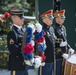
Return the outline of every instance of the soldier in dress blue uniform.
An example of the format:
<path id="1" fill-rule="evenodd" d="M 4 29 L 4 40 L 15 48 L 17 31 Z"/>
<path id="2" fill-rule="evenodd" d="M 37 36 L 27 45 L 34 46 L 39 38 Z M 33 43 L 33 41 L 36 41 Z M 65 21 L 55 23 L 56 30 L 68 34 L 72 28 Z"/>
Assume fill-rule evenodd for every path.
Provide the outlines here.
<path id="1" fill-rule="evenodd" d="M 11 16 L 11 18 L 13 22 L 12 27 L 8 33 L 7 36 L 7 44 L 9 52 L 10 52 L 8 65 L 8 69 L 11 70 L 11 75 L 27 75 L 26 67 L 25 66 L 24 59 L 22 55 L 22 49 L 21 51 L 22 45 L 22 41 L 24 33 L 23 29 L 22 31 L 22 26 L 24 23 L 24 19 L 23 12 L 25 11 L 17 9 L 15 8 L 14 10 L 14 8 L 10 10 Z"/>
<path id="2" fill-rule="evenodd" d="M 38 75 L 52 75 L 54 70 L 54 52 L 55 48 L 54 50 L 55 46 L 54 48 L 55 44 L 55 39 L 54 30 L 52 26 L 53 18 L 54 18 L 52 12 L 53 14 L 53 10 L 48 10 L 48 11 L 40 15 L 41 18 L 43 22 L 43 29 L 46 33 L 45 38 L 47 48 L 46 49 L 44 53 L 46 57 L 45 62 L 45 66 L 42 66 L 42 74 L 41 72 L 40 74 L 41 70 L 40 72 L 41 68 L 40 70 L 39 68 L 39 72 L 40 71 L 39 73 L 38 71 Z"/>
<path id="3" fill-rule="evenodd" d="M 74 53 L 74 50 L 72 49 L 71 48 L 67 43 L 66 30 L 65 26 L 63 25 L 65 18 L 65 10 L 60 10 L 62 11 L 56 11 L 54 14 L 55 19 L 56 23 L 54 26 L 55 34 L 57 39 L 56 42 L 55 46 L 56 48 L 56 75 L 62 75 L 62 67 L 63 57 L 66 58 L 67 58 L 65 54 L 66 52 L 67 54 L 69 50 L 71 53 Z"/>

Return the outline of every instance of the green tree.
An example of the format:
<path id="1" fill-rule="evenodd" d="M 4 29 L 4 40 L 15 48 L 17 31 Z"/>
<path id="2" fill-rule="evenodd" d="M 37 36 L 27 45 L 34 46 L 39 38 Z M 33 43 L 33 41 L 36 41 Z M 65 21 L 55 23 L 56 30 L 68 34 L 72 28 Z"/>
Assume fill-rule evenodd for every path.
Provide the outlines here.
<path id="1" fill-rule="evenodd" d="M 28 11 L 29 11 L 28 15 L 36 15 L 34 14 L 35 13 L 35 0 L 33 0 L 31 1 L 31 0 L 27 0 L 27 3 L 29 3 L 31 7 L 29 9 Z M 30 12 L 30 11 L 32 11 Z M 33 12 L 31 13 L 31 12 Z"/>
<path id="2" fill-rule="evenodd" d="M 30 4 L 28 3 L 24 0 L 0 0 L 0 5 L 1 3 L 0 9 L 1 7 L 0 14 L 6 12 L 4 11 L 8 11 L 13 7 L 19 7 L 17 8 L 28 10 L 29 7 L 30 9 Z"/>
<path id="3" fill-rule="evenodd" d="M 27 15 L 32 16 L 33 16 L 35 11 L 35 0 L 29 1 L 30 0 L 25 1 L 27 0 L 0 0 L 0 14 L 4 14 L 6 11 L 10 11 L 10 9 L 16 7 L 20 9 L 23 9 L 25 13 L 23 14 L 25 15 L 29 16 Z M 10 18 L 8 19 L 4 19 L 4 20 L 1 24 L 1 20 L 0 23 L 0 35 L 2 35 L 7 34 L 7 33 L 9 29 L 9 24 Z"/>

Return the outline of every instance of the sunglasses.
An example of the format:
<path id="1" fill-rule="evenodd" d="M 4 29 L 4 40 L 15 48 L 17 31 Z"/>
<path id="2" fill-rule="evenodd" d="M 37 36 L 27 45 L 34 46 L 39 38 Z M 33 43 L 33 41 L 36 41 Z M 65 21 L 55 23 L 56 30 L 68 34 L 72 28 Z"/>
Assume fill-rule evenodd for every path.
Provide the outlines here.
<path id="1" fill-rule="evenodd" d="M 64 18 L 60 18 L 64 20 L 66 19 Z"/>
<path id="2" fill-rule="evenodd" d="M 52 15 L 48 17 L 51 19 L 55 19 L 54 18 Z"/>
<path id="3" fill-rule="evenodd" d="M 25 19 L 23 17 L 19 17 L 21 19 Z"/>
<path id="4" fill-rule="evenodd" d="M 20 15 L 16 15 L 21 19 L 23 19 L 23 17 L 24 19 L 23 14 L 18 14 Z"/>
<path id="5" fill-rule="evenodd" d="M 60 18 L 65 20 L 66 17 L 64 16 L 60 16 L 62 17 Z"/>

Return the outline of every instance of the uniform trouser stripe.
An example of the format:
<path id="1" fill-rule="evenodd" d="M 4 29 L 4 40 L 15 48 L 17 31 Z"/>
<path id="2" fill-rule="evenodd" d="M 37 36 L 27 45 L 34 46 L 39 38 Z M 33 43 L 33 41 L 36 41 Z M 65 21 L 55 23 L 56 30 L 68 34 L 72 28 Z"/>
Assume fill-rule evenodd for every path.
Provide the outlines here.
<path id="1" fill-rule="evenodd" d="M 42 75 L 42 66 L 40 66 L 40 75 Z"/>
<path id="2" fill-rule="evenodd" d="M 12 74 L 10 75 L 16 75 L 16 71 L 12 71 Z"/>

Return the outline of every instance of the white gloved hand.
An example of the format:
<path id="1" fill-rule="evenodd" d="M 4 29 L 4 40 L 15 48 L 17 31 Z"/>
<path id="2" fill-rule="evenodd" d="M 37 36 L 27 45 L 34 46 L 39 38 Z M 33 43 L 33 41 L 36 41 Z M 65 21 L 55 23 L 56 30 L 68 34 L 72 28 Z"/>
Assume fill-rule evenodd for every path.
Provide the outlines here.
<path id="1" fill-rule="evenodd" d="M 70 54 L 74 54 L 75 50 L 74 51 L 71 47 L 68 52 Z"/>
<path id="2" fill-rule="evenodd" d="M 41 32 L 42 28 L 42 25 L 39 23 L 37 23 L 35 24 L 37 32 Z"/>
<path id="3" fill-rule="evenodd" d="M 62 57 L 66 59 L 69 57 L 69 54 L 63 53 Z"/>
<path id="4" fill-rule="evenodd" d="M 61 47 L 67 46 L 67 42 L 65 41 L 66 42 L 61 42 L 60 44 L 60 48 Z"/>
<path id="5" fill-rule="evenodd" d="M 41 59 L 42 58 L 38 57 L 34 59 L 34 66 L 35 68 L 39 68 L 41 65 Z"/>
<path id="6" fill-rule="evenodd" d="M 34 60 L 34 58 L 30 60 L 25 60 L 23 61 L 27 64 L 25 65 L 33 66 Z"/>
<path id="7" fill-rule="evenodd" d="M 43 62 L 42 61 L 41 66 L 45 66 L 45 62 Z"/>

